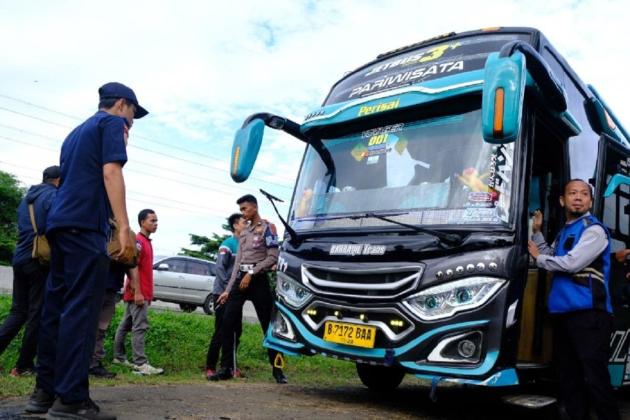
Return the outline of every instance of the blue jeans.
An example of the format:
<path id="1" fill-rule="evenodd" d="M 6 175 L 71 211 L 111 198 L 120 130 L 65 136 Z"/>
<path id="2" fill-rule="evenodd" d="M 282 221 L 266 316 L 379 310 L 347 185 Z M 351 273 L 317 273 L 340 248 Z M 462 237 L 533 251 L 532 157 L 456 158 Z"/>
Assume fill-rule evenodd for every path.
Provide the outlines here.
<path id="1" fill-rule="evenodd" d="M 69 404 L 84 401 L 89 398 L 89 385 L 88 378 L 90 361 L 94 345 L 98 319 L 105 291 L 109 266 L 109 259 L 106 252 L 106 237 L 99 232 L 72 229 L 54 231 L 48 234 L 51 250 L 50 274 L 47 280 L 40 329 L 37 371 L 37 387 L 52 395 L 56 394 L 64 404 Z"/>

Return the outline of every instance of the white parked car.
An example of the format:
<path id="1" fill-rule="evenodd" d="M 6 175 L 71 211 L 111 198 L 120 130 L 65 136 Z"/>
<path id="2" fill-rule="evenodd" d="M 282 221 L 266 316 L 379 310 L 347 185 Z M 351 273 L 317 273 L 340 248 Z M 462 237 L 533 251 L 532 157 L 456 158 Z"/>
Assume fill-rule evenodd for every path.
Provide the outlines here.
<path id="1" fill-rule="evenodd" d="M 200 305 L 206 314 L 213 314 L 212 292 L 215 276 L 215 263 L 209 261 L 186 256 L 175 256 L 173 257 L 158 257 L 154 262 L 153 268 L 154 280 L 154 299 L 179 304 L 182 311 L 192 312 Z"/>

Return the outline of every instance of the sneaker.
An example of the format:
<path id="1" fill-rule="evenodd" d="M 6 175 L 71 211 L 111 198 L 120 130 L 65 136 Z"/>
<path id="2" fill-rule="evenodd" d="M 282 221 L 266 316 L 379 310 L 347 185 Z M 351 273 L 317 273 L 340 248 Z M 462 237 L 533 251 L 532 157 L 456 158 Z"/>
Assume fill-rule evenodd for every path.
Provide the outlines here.
<path id="1" fill-rule="evenodd" d="M 121 359 L 114 357 L 112 361 L 113 364 L 120 365 L 128 367 L 132 367 L 135 366 L 126 359 Z"/>
<path id="2" fill-rule="evenodd" d="M 89 374 L 95 377 L 107 379 L 111 379 L 115 377 L 116 377 L 116 373 L 111 372 L 106 369 L 100 362 L 98 365 L 89 368 Z"/>
<path id="3" fill-rule="evenodd" d="M 10 375 L 10 376 L 15 377 L 31 376 L 35 374 L 35 373 L 33 369 L 20 369 L 16 367 L 11 370 Z"/>
<path id="4" fill-rule="evenodd" d="M 154 367 L 147 363 L 145 363 L 141 365 L 134 365 L 133 369 L 134 369 L 135 373 L 137 373 L 143 375 L 154 375 L 161 374 L 165 371 L 161 368 L 158 368 Z"/>
<path id="5" fill-rule="evenodd" d="M 55 400 L 54 395 L 48 393 L 40 388 L 35 388 L 29 399 L 24 410 L 28 413 L 37 414 L 42 414 L 47 412 L 53 404 Z"/>
<path id="6" fill-rule="evenodd" d="M 65 404 L 59 399 L 57 399 L 49 410 L 47 415 L 47 419 L 82 419 L 105 420 L 116 420 L 116 416 L 101 411 L 98 405 L 94 403 L 91 399 L 82 402 L 71 404 Z"/>
<path id="7" fill-rule="evenodd" d="M 215 375 L 216 371 L 213 369 L 207 368 L 205 371 L 206 379 L 209 380 L 211 376 Z"/>
<path id="8" fill-rule="evenodd" d="M 233 377 L 236 378 L 245 378 L 245 376 L 238 367 L 234 371 Z"/>
<path id="9" fill-rule="evenodd" d="M 211 381 L 228 380 L 233 378 L 233 374 L 231 370 L 231 369 L 222 368 L 218 370 L 218 371 L 208 378 Z"/>
<path id="10" fill-rule="evenodd" d="M 272 375 L 278 384 L 286 384 L 289 382 L 288 381 L 282 370 L 282 369 L 274 367 L 272 370 Z"/>

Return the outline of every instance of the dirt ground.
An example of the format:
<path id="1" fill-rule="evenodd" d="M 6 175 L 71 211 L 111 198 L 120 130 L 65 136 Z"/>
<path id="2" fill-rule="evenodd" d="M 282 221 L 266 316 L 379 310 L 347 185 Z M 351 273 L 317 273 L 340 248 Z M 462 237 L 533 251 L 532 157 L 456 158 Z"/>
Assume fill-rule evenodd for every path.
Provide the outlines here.
<path id="1" fill-rule="evenodd" d="M 403 384 L 395 393 L 376 395 L 359 386 L 330 388 L 308 387 L 267 383 L 251 383 L 244 381 L 175 385 L 96 387 L 92 389 L 92 398 L 105 409 L 117 415 L 119 419 L 340 419 L 408 419 L 412 418 L 431 419 L 524 419 L 535 418 L 539 420 L 556 418 L 551 412 L 518 409 L 501 403 L 500 397 L 488 390 L 454 389 L 438 390 L 436 403 L 429 399 L 429 387 Z M 22 411 L 26 398 L 0 400 L 0 419 L 35 418 L 23 415 Z M 623 418 L 630 418 L 630 398 L 626 395 L 620 397 Z"/>

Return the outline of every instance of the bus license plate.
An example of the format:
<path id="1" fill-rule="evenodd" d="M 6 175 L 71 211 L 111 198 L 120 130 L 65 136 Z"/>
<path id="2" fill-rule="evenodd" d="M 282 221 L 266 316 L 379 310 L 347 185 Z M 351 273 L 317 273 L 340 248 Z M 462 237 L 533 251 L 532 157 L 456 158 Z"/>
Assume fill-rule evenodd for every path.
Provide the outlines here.
<path id="1" fill-rule="evenodd" d="M 369 348 L 373 348 L 374 346 L 376 332 L 376 328 L 372 326 L 366 326 L 354 324 L 342 323 L 328 321 L 325 324 L 324 335 L 323 340 L 348 345 Z"/>

